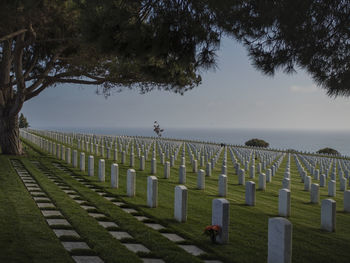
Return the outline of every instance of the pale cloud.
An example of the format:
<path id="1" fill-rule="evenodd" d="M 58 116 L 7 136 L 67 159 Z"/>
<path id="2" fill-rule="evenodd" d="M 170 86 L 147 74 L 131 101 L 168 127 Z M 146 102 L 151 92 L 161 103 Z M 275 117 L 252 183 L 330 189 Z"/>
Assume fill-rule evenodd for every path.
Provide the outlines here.
<path id="1" fill-rule="evenodd" d="M 290 86 L 289 90 L 294 93 L 313 93 L 317 91 L 318 90 L 317 86 L 313 84 L 314 85 L 310 85 L 300 86 L 296 85 Z"/>

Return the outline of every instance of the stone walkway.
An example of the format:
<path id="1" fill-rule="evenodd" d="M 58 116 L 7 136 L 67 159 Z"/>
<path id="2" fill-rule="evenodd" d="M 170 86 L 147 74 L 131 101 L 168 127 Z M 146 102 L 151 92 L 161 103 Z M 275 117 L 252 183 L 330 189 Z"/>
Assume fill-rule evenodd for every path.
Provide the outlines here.
<path id="1" fill-rule="evenodd" d="M 133 208 L 123 208 L 123 207 L 128 205 L 123 202 L 117 202 L 114 197 L 109 197 L 107 193 L 100 187 L 96 186 L 89 181 L 85 179 L 80 176 L 73 173 L 67 168 L 59 163 L 52 163 L 56 168 L 67 173 L 72 177 L 91 190 L 102 196 L 109 201 L 110 201 L 117 206 L 121 207 L 123 211 L 132 215 L 139 221 L 144 222 L 145 225 L 157 231 L 161 230 L 160 234 L 162 235 L 171 241 L 175 243 L 180 243 L 186 241 L 189 243 L 188 241 L 179 235 L 174 233 L 165 233 L 161 231 L 167 227 L 157 223 L 145 223 L 151 220 L 150 218 L 143 216 L 138 216 L 139 212 Z M 189 244 L 177 244 L 180 248 L 184 249 L 188 253 L 189 253 L 195 256 L 201 256 L 207 253 L 195 245 Z M 222 263 L 221 261 L 217 260 L 202 260 L 206 263 Z M 143 261 L 146 262 L 151 262 L 153 261 Z M 163 262 L 162 260 L 158 262 Z"/>
<path id="2" fill-rule="evenodd" d="M 47 223 L 53 231 L 58 238 L 65 237 L 74 237 L 74 241 L 61 241 L 61 243 L 65 249 L 69 252 L 75 249 L 79 249 L 81 254 L 84 254 L 84 251 L 86 251 L 86 255 L 78 255 L 71 256 L 73 260 L 78 263 L 102 263 L 104 262 L 100 257 L 96 256 L 91 256 L 93 252 L 86 242 L 80 241 L 80 236 L 76 230 L 72 226 L 69 221 L 65 218 L 61 212 L 53 203 L 49 196 L 44 192 L 36 181 L 29 173 L 21 162 L 17 160 L 11 160 L 13 166 L 15 170 L 19 176 L 35 202 L 45 218 Z"/>
<path id="3" fill-rule="evenodd" d="M 98 212 L 96 207 L 89 203 L 77 192 L 73 189 L 60 178 L 56 176 L 49 172 L 41 166 L 39 162 L 31 162 L 36 165 L 39 170 L 45 175 L 64 192 L 71 198 L 80 205 L 81 208 L 85 210 L 88 214 L 90 216 L 97 220 L 98 224 L 105 228 L 109 233 L 112 237 L 122 242 L 122 243 L 126 248 L 134 253 L 142 252 L 143 253 L 151 253 L 151 250 L 144 245 L 139 243 L 132 242 L 134 238 L 126 231 L 119 230 L 120 227 L 114 222 L 106 215 L 100 212 Z M 163 259 L 151 258 L 141 258 L 143 262 L 154 263 L 164 263 Z M 77 245 L 75 244 L 65 244 L 68 246 Z M 103 193 L 100 194 L 103 195 Z"/>

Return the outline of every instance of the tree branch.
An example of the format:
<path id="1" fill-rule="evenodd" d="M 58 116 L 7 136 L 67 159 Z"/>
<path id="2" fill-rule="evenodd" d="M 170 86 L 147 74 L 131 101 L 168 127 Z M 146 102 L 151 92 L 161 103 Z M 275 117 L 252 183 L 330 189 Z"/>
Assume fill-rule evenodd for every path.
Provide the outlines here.
<path id="1" fill-rule="evenodd" d="M 25 101 L 29 100 L 34 97 L 38 95 L 45 89 L 54 83 L 46 82 L 42 84 L 39 88 L 34 91 L 30 93 L 27 93 L 25 97 Z"/>
<path id="2" fill-rule="evenodd" d="M 102 84 L 107 80 L 103 79 L 92 81 L 77 79 L 71 79 L 61 78 L 57 78 L 53 76 L 47 76 L 46 79 L 53 81 L 51 82 L 64 83 L 80 84 L 93 85 L 98 85 Z"/>
<path id="3" fill-rule="evenodd" d="M 2 42 L 6 40 L 9 40 L 15 37 L 28 31 L 28 29 L 22 29 L 20 30 L 19 30 L 10 34 L 7 35 L 1 38 L 0 37 L 0 42 Z"/>
<path id="4" fill-rule="evenodd" d="M 26 93 L 28 93 L 32 92 L 42 84 L 45 80 L 47 76 L 52 69 L 56 60 L 66 47 L 62 46 L 48 63 L 47 62 L 46 68 L 43 73 L 39 76 L 37 81 L 26 89 Z"/>

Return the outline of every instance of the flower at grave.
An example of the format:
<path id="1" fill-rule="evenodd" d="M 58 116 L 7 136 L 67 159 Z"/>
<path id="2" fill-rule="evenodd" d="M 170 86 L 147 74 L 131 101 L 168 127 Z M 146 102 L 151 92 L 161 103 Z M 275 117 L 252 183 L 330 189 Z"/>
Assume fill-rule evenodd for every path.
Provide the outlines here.
<path id="1" fill-rule="evenodd" d="M 222 228 L 218 225 L 210 225 L 206 227 L 204 231 L 204 234 L 210 237 L 211 240 L 214 244 L 216 241 L 216 236 L 220 233 L 221 229 Z"/>

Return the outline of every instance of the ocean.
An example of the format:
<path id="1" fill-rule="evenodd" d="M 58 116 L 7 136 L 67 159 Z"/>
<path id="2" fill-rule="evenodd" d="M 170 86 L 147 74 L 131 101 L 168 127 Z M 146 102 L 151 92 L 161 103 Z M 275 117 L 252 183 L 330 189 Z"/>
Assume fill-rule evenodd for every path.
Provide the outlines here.
<path id="1" fill-rule="evenodd" d="M 191 129 L 169 128 L 164 127 L 163 137 L 168 138 L 185 139 L 239 145 L 243 145 L 248 139 L 257 138 L 265 140 L 270 144 L 270 148 L 277 149 L 292 149 L 300 151 L 313 152 L 326 147 L 334 148 L 343 155 L 350 156 L 350 131 L 322 131 L 300 130 L 278 130 L 256 129 L 216 129 L 212 128 L 200 129 Z M 155 136 L 152 126 L 148 128 L 143 127 L 141 128 L 81 128 L 46 128 L 44 129 L 70 132 L 74 132 L 91 133 L 109 135 L 149 136 Z"/>

